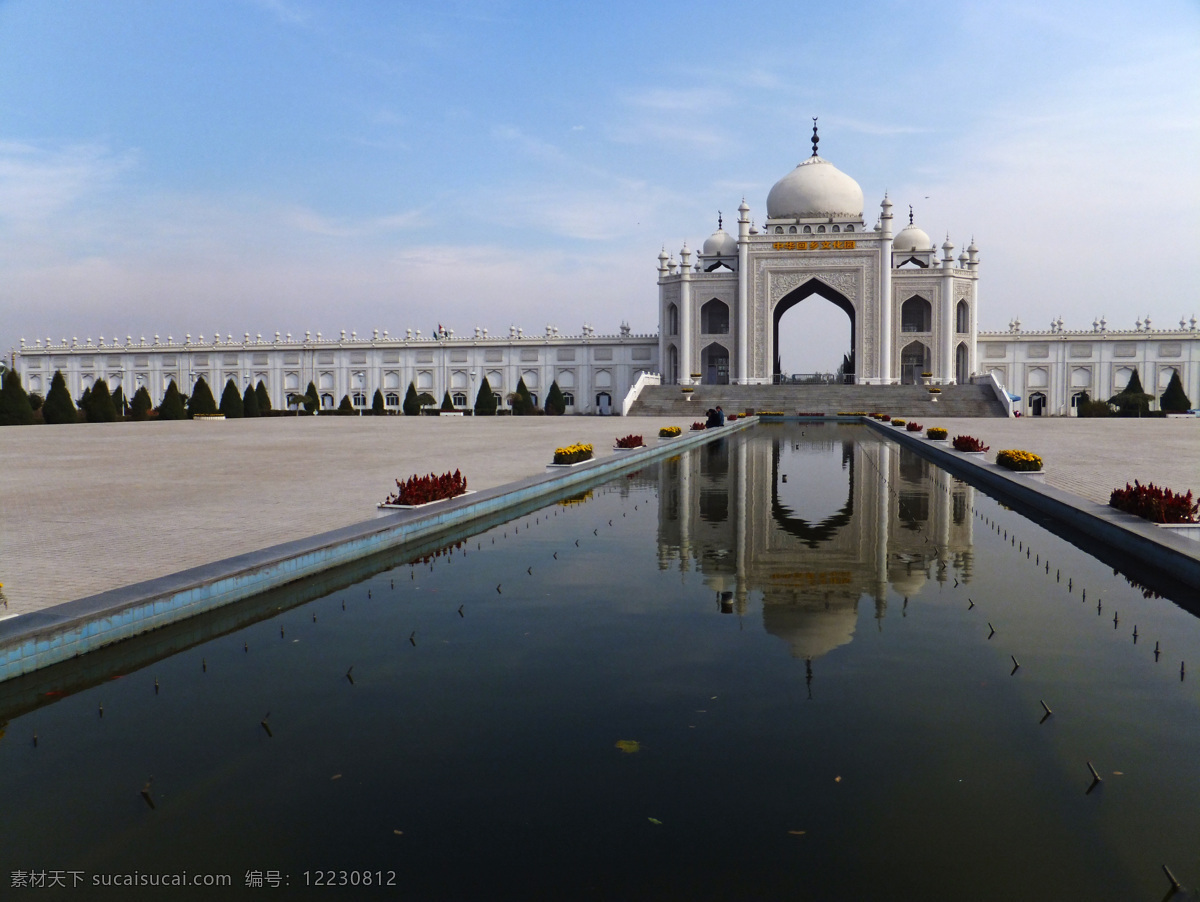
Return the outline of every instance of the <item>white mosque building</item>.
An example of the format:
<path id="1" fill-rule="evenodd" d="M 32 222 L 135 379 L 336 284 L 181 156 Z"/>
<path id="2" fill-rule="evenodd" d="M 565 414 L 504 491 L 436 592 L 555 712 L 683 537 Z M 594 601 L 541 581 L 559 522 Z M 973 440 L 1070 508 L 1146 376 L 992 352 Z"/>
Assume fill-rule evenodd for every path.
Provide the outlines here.
<path id="1" fill-rule="evenodd" d="M 130 396 L 144 385 L 157 405 L 171 380 L 186 394 L 202 376 L 218 395 L 228 380 L 243 389 L 263 381 L 277 407 L 313 382 L 327 410 L 348 395 L 356 407 L 369 407 L 377 389 L 390 410 L 399 409 L 409 384 L 440 399 L 448 392 L 457 408 L 471 408 L 485 376 L 502 407 L 521 379 L 539 403 L 554 381 L 564 393 L 569 414 L 624 413 L 645 383 L 769 385 L 790 380 L 781 365 L 779 321 L 791 308 L 807 300 L 828 301 L 847 313 L 852 328 L 842 379 L 859 385 L 993 381 L 1014 400 L 1014 413 L 1070 416 L 1082 394 L 1104 399 L 1123 389 L 1136 368 L 1146 390 L 1158 396 L 1177 371 L 1190 398 L 1200 405 L 1200 334 L 1195 317 L 1166 329 L 1139 319 L 1131 330 L 1113 330 L 1100 318 L 1088 330 L 1070 331 L 1057 319 L 1044 330 L 1025 331 L 1016 319 L 1004 333 L 978 331 L 980 260 L 974 241 L 956 256 L 949 236 L 938 249 L 909 213 L 907 225 L 893 233 L 892 202 L 884 195 L 875 224 L 867 225 L 863 192 L 857 182 L 817 154 L 819 139 L 814 123 L 811 155 L 779 180 L 767 194 L 764 224 L 757 227 L 743 198 L 734 235 L 719 226 L 694 255 L 685 243 L 676 257 L 664 251 L 658 256 L 659 334 L 637 336 L 626 325 L 604 336 L 585 324 L 577 335 L 562 335 L 554 325 L 535 335 L 512 326 L 506 336 L 490 336 L 485 328 L 466 336 L 442 329 L 430 337 L 409 329 L 403 337 L 376 330 L 369 336 L 253 336 L 139 337 L 21 341 L 12 358 L 27 390 L 45 394 L 54 371 L 62 371 L 75 398 L 101 377 Z"/>

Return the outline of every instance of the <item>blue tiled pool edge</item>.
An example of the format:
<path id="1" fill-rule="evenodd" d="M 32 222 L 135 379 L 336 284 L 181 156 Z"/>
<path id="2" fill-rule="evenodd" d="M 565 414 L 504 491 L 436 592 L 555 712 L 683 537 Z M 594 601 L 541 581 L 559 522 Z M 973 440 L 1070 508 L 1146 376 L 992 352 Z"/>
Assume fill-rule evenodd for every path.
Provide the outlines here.
<path id="1" fill-rule="evenodd" d="M 753 426 L 758 420 L 752 416 L 718 429 L 685 434 L 677 439 L 601 458 L 570 470 L 558 470 L 450 500 L 430 510 L 401 511 L 311 537 L 232 557 L 0 621 L 0 683 L 189 617 L 195 616 L 362 558 L 419 541 L 431 535 L 575 486 L 590 483 Z"/>
<path id="2" fill-rule="evenodd" d="M 880 434 L 917 451 L 951 473 L 991 491 L 1001 499 L 1017 501 L 1069 526 L 1099 543 L 1140 559 L 1149 565 L 1161 569 L 1179 581 L 1200 590 L 1200 542 L 1177 535 L 1143 519 L 1082 498 L 1057 488 L 1032 481 L 1004 468 L 865 417 L 863 422 Z"/>

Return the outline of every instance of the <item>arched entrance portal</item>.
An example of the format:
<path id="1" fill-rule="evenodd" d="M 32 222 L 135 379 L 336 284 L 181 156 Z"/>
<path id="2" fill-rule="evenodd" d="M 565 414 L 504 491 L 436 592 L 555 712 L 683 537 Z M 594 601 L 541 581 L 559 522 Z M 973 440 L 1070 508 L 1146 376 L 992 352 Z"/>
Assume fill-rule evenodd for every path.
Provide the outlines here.
<path id="1" fill-rule="evenodd" d="M 964 384 L 970 381 L 969 364 L 969 353 L 965 343 L 961 343 L 957 345 L 955 356 L 955 362 L 956 382 L 959 384 Z"/>
<path id="2" fill-rule="evenodd" d="M 850 344 L 844 351 L 838 373 L 841 382 L 855 383 L 855 349 L 857 345 L 857 323 L 854 305 L 844 295 L 818 279 L 812 278 L 784 296 L 776 305 L 773 312 L 772 344 L 774 382 L 791 381 L 796 374 L 785 374 L 782 370 L 782 359 L 780 343 L 780 322 L 782 317 L 795 306 L 815 295 L 831 303 L 843 311 L 850 320 Z M 820 341 L 821 336 L 808 336 L 811 340 Z"/>
<path id="3" fill-rule="evenodd" d="M 929 347 L 920 341 L 913 341 L 903 348 L 901 352 L 901 383 L 908 385 L 922 383 L 921 373 L 930 371 L 931 363 L 931 355 Z"/>
<path id="4" fill-rule="evenodd" d="M 703 384 L 712 384 L 725 385 L 729 383 L 729 353 L 727 349 L 718 343 L 714 342 L 704 348 L 701 353 L 701 368 Z"/>

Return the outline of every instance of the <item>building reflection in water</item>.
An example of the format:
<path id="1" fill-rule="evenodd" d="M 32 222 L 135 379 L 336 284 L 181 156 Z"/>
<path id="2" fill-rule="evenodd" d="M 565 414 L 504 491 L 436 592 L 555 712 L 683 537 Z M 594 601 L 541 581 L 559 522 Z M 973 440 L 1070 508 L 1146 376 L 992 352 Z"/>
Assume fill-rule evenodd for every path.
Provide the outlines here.
<path id="1" fill-rule="evenodd" d="M 793 656 L 807 660 L 810 680 L 813 660 L 853 640 L 860 602 L 870 598 L 880 630 L 891 598 L 908 600 L 932 582 L 971 581 L 974 489 L 950 476 L 910 450 L 874 437 L 865 427 L 805 423 L 755 430 L 753 436 L 731 436 L 665 462 L 661 469 L 658 550 L 660 568 L 696 569 L 712 589 L 721 611 L 745 615 L 752 592 L 761 595 L 764 629 L 789 643 Z"/>

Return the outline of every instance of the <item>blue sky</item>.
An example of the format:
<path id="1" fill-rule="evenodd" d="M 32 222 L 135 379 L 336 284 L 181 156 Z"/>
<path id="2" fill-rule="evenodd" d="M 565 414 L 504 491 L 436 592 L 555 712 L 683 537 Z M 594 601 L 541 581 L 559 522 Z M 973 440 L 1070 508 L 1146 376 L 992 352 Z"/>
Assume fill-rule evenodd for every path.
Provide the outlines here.
<path id="1" fill-rule="evenodd" d="M 761 223 L 767 190 L 807 154 L 812 115 L 821 117 L 821 154 L 861 183 L 871 225 L 884 190 L 941 244 L 946 232 L 960 249 L 975 236 L 982 259 L 982 326 L 1001 330 L 1016 315 L 1029 327 L 1061 315 L 1069 328 L 1086 328 L 1102 313 L 1117 327 L 1149 313 L 1159 327 L 1200 312 L 1200 6 L 1196 2 L 747 4 L 725 3 L 317 2 L 313 0 L 64 3 L 15 1 L 0 4 L 0 345 L 34 337 L 355 331 L 435 327 L 578 331 L 585 321 L 606 334 L 626 319 L 638 333 L 657 330 L 655 270 L 658 250 L 698 245 L 745 197 Z"/>

